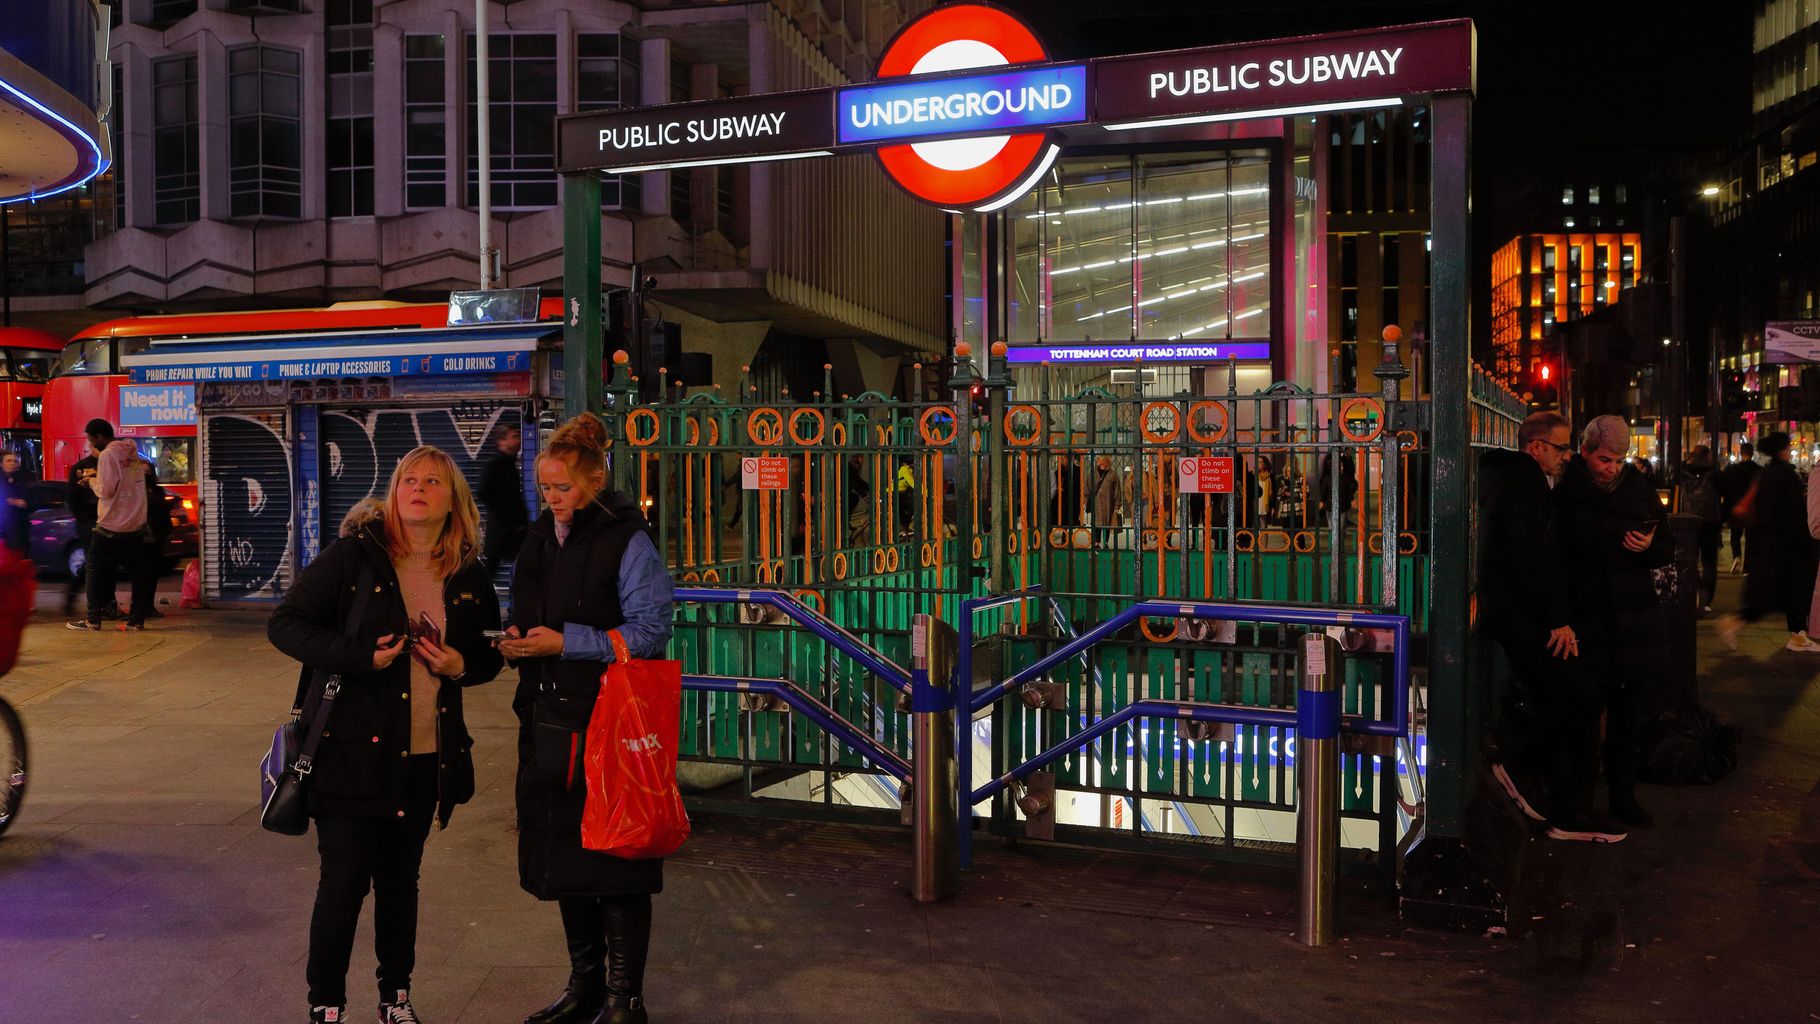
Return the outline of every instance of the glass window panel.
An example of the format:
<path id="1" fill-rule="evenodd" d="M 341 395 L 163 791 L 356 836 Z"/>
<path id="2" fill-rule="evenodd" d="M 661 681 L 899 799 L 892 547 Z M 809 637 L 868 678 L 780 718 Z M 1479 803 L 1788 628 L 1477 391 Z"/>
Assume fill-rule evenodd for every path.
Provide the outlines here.
<path id="1" fill-rule="evenodd" d="M 1133 262 L 1131 220 L 1131 167 L 1129 159 L 1108 160 L 1087 158 L 1062 161 L 1042 191 L 1042 201 L 1048 220 L 1045 250 L 1052 302 L 1045 319 L 1052 323 L 1051 339 L 1061 341 L 1129 339 L 1132 332 L 1132 300 Z"/>
<path id="2" fill-rule="evenodd" d="M 1014 344 L 1035 342 L 1049 334 L 1044 320 L 1050 305 L 1047 289 L 1049 279 L 1043 274 L 1048 262 L 1043 242 L 1045 228 L 1051 226 L 1040 205 L 1044 190 L 1035 189 L 1025 195 L 1009 210 L 1005 217 L 1012 255 L 1011 293 L 1008 304 L 1007 340 Z"/>
<path id="3" fill-rule="evenodd" d="M 1259 335 L 1262 324 L 1243 322 L 1268 308 L 1269 207 L 1265 156 L 1203 153 L 1140 157 L 1137 256 L 1133 275 L 1138 317 L 1138 337 L 1148 340 Z"/>

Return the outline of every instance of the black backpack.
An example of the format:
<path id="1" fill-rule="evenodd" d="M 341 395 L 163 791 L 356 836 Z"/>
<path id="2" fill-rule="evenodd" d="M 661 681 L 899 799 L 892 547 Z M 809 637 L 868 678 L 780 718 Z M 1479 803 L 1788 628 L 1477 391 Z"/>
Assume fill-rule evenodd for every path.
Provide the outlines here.
<path id="1" fill-rule="evenodd" d="M 1672 785 L 1713 783 L 1723 778 L 1738 766 L 1741 732 L 1737 727 L 1722 723 L 1709 707 L 1692 704 L 1678 710 L 1665 712 L 1653 721 L 1644 725 L 1641 748 L 1644 753 L 1641 777 L 1645 782 Z"/>
<path id="2" fill-rule="evenodd" d="M 1710 469 L 1695 478 L 1691 486 L 1687 489 L 1682 512 L 1699 516 L 1703 523 L 1717 523 L 1723 518 L 1723 509 L 1717 477 L 1719 472 Z"/>

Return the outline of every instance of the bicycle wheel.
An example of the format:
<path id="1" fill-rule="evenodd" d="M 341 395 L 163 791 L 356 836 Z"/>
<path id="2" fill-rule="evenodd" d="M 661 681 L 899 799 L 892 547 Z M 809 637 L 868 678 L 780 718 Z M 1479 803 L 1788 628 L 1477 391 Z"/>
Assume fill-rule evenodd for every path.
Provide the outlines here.
<path id="1" fill-rule="evenodd" d="M 17 817 L 25 796 L 27 779 L 28 751 L 22 723 L 14 708 L 5 699 L 0 699 L 0 834 L 4 834 Z"/>

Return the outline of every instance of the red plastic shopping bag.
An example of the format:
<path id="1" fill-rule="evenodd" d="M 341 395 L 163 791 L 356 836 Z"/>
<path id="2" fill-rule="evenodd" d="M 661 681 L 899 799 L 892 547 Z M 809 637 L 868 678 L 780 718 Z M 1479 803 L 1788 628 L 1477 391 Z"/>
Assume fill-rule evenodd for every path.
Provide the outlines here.
<path id="1" fill-rule="evenodd" d="M 633 660 L 618 630 L 609 633 L 616 659 L 607 667 L 586 735 L 584 769 L 586 792 L 581 832 L 583 847 L 627 859 L 663 858 L 675 852 L 689 836 L 690 824 L 675 780 L 680 719 L 681 663 L 673 660 Z"/>
<path id="2" fill-rule="evenodd" d="M 0 547 L 0 676 L 12 670 L 20 649 L 23 631 L 33 609 L 36 589 L 35 568 L 30 560 L 17 556 Z"/>

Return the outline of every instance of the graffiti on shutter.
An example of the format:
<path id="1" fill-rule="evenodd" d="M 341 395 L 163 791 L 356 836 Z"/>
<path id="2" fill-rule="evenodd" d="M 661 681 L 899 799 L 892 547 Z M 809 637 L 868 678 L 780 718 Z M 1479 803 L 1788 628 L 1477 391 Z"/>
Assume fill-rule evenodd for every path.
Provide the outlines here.
<path id="1" fill-rule="evenodd" d="M 284 410 L 210 415 L 204 420 L 204 544 L 205 588 L 208 596 L 221 599 L 279 598 L 289 583 L 293 495 Z"/>

